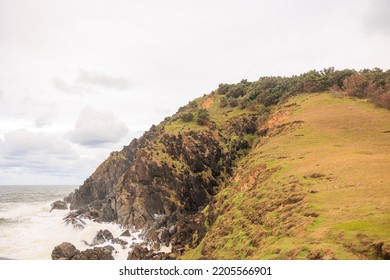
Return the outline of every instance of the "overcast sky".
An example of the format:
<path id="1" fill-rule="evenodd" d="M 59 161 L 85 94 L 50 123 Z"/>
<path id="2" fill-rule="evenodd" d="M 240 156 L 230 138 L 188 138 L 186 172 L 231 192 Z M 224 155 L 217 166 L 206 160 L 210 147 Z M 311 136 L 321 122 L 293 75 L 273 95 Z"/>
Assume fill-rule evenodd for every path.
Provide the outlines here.
<path id="1" fill-rule="evenodd" d="M 390 0 L 309 0 L 281 1 L 245 0 L 227 1 L 195 0 L 191 1 L 71 0 L 0 0 L 0 184 L 81 184 L 113 150 L 119 150 L 133 139 L 193 99 L 211 91 L 221 83 L 235 83 L 245 78 L 252 81 L 266 75 L 290 75 L 333 66 L 338 69 L 351 68 L 357 69 L 379 67 L 383 69 L 390 69 Z"/>

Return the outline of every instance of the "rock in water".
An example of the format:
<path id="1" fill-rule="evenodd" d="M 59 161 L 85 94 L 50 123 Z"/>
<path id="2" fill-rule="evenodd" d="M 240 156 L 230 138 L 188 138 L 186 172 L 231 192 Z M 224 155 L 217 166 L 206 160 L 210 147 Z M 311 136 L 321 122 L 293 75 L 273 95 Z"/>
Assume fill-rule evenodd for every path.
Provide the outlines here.
<path id="1" fill-rule="evenodd" d="M 76 249 L 76 247 L 72 244 L 67 242 L 63 242 L 63 243 L 55 247 L 51 255 L 52 260 L 69 260 L 73 258 L 76 254 L 80 253 L 80 251 Z"/>
<path id="2" fill-rule="evenodd" d="M 120 246 L 124 246 L 128 245 L 128 242 L 124 240 L 119 238 L 114 238 L 116 239 L 112 239 L 112 243 L 122 245 Z"/>
<path id="3" fill-rule="evenodd" d="M 67 205 L 65 201 L 57 200 L 59 201 L 56 201 L 51 204 L 51 208 L 50 213 L 53 210 L 57 209 L 58 210 L 66 210 L 68 209 Z"/>
<path id="4" fill-rule="evenodd" d="M 130 232 L 128 231 L 130 230 L 126 230 L 119 236 L 130 237 L 131 236 Z"/>
<path id="5" fill-rule="evenodd" d="M 82 230 L 85 226 L 85 222 L 78 216 L 81 215 L 77 212 L 72 212 L 67 215 L 67 216 L 63 218 L 64 222 L 68 225 L 69 224 L 73 225 L 74 228 Z"/>
<path id="6" fill-rule="evenodd" d="M 102 244 L 106 242 L 114 239 L 113 235 L 112 234 L 109 230 L 105 229 L 106 230 L 101 230 L 99 231 L 94 239 L 92 244 L 93 246 L 96 245 Z"/>

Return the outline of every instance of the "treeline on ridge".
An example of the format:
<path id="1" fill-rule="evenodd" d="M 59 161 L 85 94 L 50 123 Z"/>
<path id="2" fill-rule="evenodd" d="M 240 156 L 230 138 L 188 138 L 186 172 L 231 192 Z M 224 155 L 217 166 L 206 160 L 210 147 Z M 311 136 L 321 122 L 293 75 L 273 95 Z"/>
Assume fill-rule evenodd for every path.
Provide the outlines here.
<path id="1" fill-rule="evenodd" d="M 313 70 L 298 76 L 286 77 L 275 76 L 261 77 L 258 81 L 250 82 L 243 80 L 239 83 L 235 84 L 220 84 L 216 92 L 222 96 L 220 100 L 220 107 L 232 106 L 231 107 L 241 106 L 241 108 L 250 108 L 251 104 L 260 103 L 266 106 L 274 105 L 284 101 L 291 96 L 300 93 L 311 93 L 329 91 L 342 93 L 352 97 L 365 98 L 378 106 L 388 109 L 390 109 L 390 70 L 384 71 L 378 68 L 371 69 L 366 69 L 358 71 L 349 69 L 341 70 L 336 70 L 332 67 L 319 71 Z"/>

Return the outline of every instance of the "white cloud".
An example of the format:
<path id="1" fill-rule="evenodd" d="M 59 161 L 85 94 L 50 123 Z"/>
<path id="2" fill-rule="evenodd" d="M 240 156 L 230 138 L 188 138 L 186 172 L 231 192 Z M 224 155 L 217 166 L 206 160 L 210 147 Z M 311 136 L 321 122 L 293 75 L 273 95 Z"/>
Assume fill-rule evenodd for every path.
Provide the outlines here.
<path id="1" fill-rule="evenodd" d="M 0 89 L 0 100 L 2 100 L 4 95 L 4 93 L 2 89 Z"/>
<path id="2" fill-rule="evenodd" d="M 127 127 L 122 121 L 118 120 L 116 116 L 110 112 L 100 112 L 90 107 L 85 107 L 82 111 L 77 121 L 73 130 L 68 133 L 68 138 L 73 142 L 81 145 L 88 146 L 99 146 L 103 144 L 112 143 L 116 143 L 122 138 L 127 135 L 128 131 Z"/>
<path id="3" fill-rule="evenodd" d="M 76 78 L 72 84 L 60 78 L 53 78 L 52 83 L 57 90 L 68 93 L 74 94 L 97 93 L 99 88 L 111 89 L 120 91 L 127 90 L 131 86 L 129 82 L 126 78 L 122 77 L 115 77 L 105 74 L 94 71 L 89 72 L 85 70 L 80 70 L 79 74 Z"/>
<path id="4" fill-rule="evenodd" d="M 70 172 L 78 169 L 75 163 L 80 158 L 68 143 L 61 138 L 55 135 L 50 135 L 39 132 L 32 132 L 25 129 L 17 129 L 4 134 L 4 140 L 0 142 L 0 165 L 1 169 L 14 171 L 17 170 L 24 172 L 40 174 L 49 174 L 59 176 L 63 175 L 64 176 L 69 175 Z"/>
<path id="5" fill-rule="evenodd" d="M 110 88 L 118 90 L 125 90 L 129 88 L 130 86 L 128 80 L 122 77 L 114 77 L 104 74 L 96 72 L 89 72 L 81 69 L 79 77 L 76 79 L 76 83 L 79 84 L 89 86 L 99 86 L 107 88 Z"/>

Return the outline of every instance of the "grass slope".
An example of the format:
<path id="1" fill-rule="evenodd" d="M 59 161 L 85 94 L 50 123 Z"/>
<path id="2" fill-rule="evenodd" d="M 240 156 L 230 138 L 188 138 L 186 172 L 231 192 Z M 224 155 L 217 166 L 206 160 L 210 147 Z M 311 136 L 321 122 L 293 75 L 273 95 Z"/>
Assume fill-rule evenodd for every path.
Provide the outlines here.
<path id="1" fill-rule="evenodd" d="M 235 173 L 218 194 L 213 205 L 203 211 L 209 218 L 205 224 L 208 228 L 207 234 L 198 247 L 188 251 L 181 257 L 185 259 L 367 259 L 382 258 L 390 249 L 390 111 L 383 109 L 379 109 L 364 101 L 335 96 L 330 94 L 318 94 L 314 95 L 297 95 L 287 103 L 276 108 L 267 122 L 260 127 L 265 134 L 247 156 L 238 161 Z M 209 109 L 213 113 L 213 104 Z"/>

